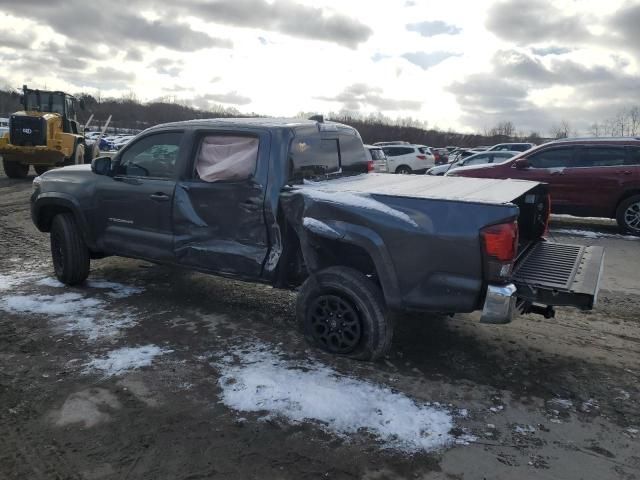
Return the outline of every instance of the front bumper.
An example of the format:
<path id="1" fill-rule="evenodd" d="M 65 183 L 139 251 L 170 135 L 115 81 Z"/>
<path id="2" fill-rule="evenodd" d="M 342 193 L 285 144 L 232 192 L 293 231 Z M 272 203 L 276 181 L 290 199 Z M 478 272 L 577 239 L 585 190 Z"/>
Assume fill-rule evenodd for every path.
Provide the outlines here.
<path id="1" fill-rule="evenodd" d="M 516 295 L 517 289 L 515 285 L 510 283 L 505 285 L 490 285 L 488 286 L 481 318 L 481 323 L 497 324 L 503 324 L 511 322 L 516 312 L 516 303 L 517 299 Z"/>

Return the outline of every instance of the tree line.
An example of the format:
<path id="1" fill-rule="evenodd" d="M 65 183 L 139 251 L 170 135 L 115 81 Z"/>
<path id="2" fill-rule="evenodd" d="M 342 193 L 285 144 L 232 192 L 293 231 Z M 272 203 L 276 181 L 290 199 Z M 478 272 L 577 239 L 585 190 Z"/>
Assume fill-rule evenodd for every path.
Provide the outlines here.
<path id="1" fill-rule="evenodd" d="M 374 115 L 364 115 L 357 113 L 336 112 L 326 115 L 327 119 L 337 121 L 354 127 L 359 131 L 365 143 L 374 143 L 380 141 L 400 140 L 437 147 L 451 146 L 470 147 L 507 142 L 528 142 L 539 144 L 551 139 L 578 135 L 567 120 L 563 120 L 550 128 L 549 136 L 543 136 L 538 132 L 532 131 L 525 133 L 519 131 L 512 121 L 503 121 L 478 133 L 463 133 L 431 127 L 424 121 L 408 117 L 393 119 L 380 114 Z M 85 109 L 78 112 L 80 122 L 85 123 L 92 113 L 95 119 L 92 125 L 95 129 L 104 123 L 108 116 L 112 116 L 110 132 L 117 132 L 121 130 L 142 130 L 157 124 L 183 120 L 251 116 L 257 115 L 243 115 L 236 109 L 215 105 L 206 110 L 164 99 L 145 103 L 140 102 L 132 95 L 115 98 L 103 98 L 81 93 L 75 96 L 84 101 Z M 592 125 L 588 134 L 598 136 L 634 136 L 640 134 L 640 107 L 635 106 L 624 110 L 612 118 Z M 0 116 L 7 116 L 16 111 L 21 110 L 20 95 L 17 91 L 6 89 L 0 91 Z M 316 112 L 299 112 L 297 118 L 308 118 Z"/>

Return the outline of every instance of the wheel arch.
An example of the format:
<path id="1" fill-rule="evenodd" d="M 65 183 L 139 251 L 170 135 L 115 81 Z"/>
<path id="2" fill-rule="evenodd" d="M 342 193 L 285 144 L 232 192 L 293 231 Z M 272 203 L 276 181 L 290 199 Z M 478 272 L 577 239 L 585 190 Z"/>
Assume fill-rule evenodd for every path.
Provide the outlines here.
<path id="1" fill-rule="evenodd" d="M 327 228 L 314 228 L 313 224 L 304 225 L 295 230 L 308 275 L 332 266 L 344 266 L 352 268 L 366 275 L 373 277 L 382 290 L 386 304 L 390 307 L 399 307 L 401 303 L 400 291 L 394 266 L 383 240 L 378 234 L 369 228 L 340 221 L 333 221 L 323 220 L 322 222 Z"/>
<path id="2" fill-rule="evenodd" d="M 61 193 L 52 194 L 45 193 L 40 195 L 33 205 L 32 212 L 32 220 L 40 232 L 50 232 L 53 219 L 56 215 L 63 213 L 71 213 L 76 221 L 81 231 L 82 236 L 85 242 L 91 249 L 95 246 L 89 234 L 89 225 L 76 199 L 68 195 Z"/>
<path id="3" fill-rule="evenodd" d="M 612 213 L 610 214 L 610 218 L 616 218 L 617 214 L 617 211 L 621 203 L 628 199 L 629 198 L 636 195 L 640 195 L 640 188 L 635 188 L 637 189 L 631 189 L 624 192 L 623 193 L 618 199 L 616 203 Z"/>

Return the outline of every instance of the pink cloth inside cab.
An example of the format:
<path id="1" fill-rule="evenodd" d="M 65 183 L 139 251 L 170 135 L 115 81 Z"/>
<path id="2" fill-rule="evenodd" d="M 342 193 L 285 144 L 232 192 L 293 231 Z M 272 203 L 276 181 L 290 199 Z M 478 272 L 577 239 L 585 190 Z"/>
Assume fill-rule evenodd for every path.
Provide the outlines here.
<path id="1" fill-rule="evenodd" d="M 203 139 L 197 162 L 196 169 L 199 176 L 203 181 L 212 182 L 224 180 L 244 180 L 254 174 L 257 160 L 259 140 L 253 137 L 217 135 L 211 135 Z"/>

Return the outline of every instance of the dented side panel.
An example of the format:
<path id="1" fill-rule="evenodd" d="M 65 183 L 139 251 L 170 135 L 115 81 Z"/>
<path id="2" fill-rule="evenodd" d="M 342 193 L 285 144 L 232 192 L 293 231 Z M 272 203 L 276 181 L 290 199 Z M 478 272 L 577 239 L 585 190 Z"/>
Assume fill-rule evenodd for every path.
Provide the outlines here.
<path id="1" fill-rule="evenodd" d="M 295 188 L 282 194 L 281 203 L 287 219 L 294 227 L 300 239 L 306 265 L 312 273 L 323 265 L 320 238 L 356 245 L 367 252 L 374 264 L 387 304 L 393 308 L 454 312 L 470 312 L 478 309 L 482 302 L 484 280 L 479 230 L 486 225 L 500 222 L 518 216 L 518 207 L 512 204 L 495 205 L 370 194 L 320 191 L 312 186 Z"/>

